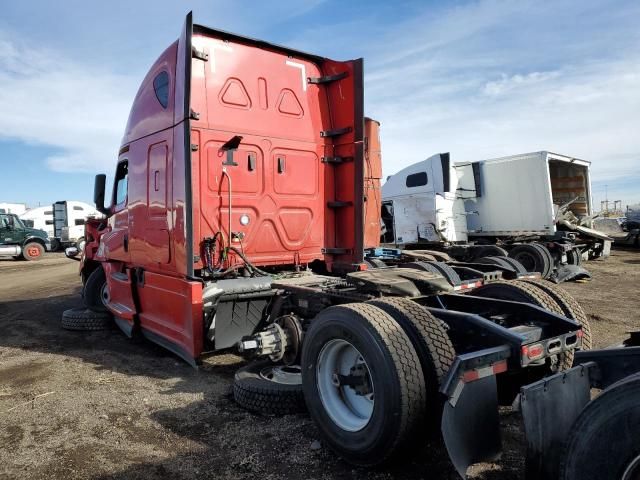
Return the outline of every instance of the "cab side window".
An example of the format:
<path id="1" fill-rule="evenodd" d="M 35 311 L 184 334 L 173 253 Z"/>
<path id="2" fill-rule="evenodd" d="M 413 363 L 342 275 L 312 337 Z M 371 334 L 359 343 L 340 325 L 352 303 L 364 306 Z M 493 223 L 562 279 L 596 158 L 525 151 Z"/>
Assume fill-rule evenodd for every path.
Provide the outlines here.
<path id="1" fill-rule="evenodd" d="M 123 207 L 125 204 L 127 199 L 128 185 L 128 161 L 125 160 L 119 163 L 117 167 L 116 174 L 114 181 L 114 198 L 113 202 L 115 207 Z"/>

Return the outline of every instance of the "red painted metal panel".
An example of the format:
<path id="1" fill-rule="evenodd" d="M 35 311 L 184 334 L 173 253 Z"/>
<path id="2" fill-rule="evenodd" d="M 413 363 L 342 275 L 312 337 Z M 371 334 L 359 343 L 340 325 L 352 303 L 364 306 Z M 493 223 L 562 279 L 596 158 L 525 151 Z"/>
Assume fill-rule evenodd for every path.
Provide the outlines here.
<path id="1" fill-rule="evenodd" d="M 201 353 L 203 346 L 202 283 L 150 272 L 145 272 L 144 281 L 136 285 L 140 308 L 139 319 L 141 329 L 163 339 L 160 343 L 175 351 L 184 357 L 196 359 Z"/>
<path id="2" fill-rule="evenodd" d="M 380 123 L 367 117 L 365 120 L 365 166 L 364 170 L 365 184 L 365 212 L 364 210 L 365 223 L 364 244 L 365 248 L 373 248 L 379 246 L 380 242 L 380 225 L 381 197 L 380 184 L 382 173 L 382 169 L 381 148 L 379 134 Z"/>
<path id="3" fill-rule="evenodd" d="M 320 161 L 330 140 L 321 138 L 320 133 L 323 128 L 320 104 L 328 111 L 327 100 L 307 83 L 307 76 L 321 76 L 320 69 L 310 61 L 292 58 L 284 53 L 257 49 L 253 46 L 197 35 L 193 39 L 194 46 L 209 55 L 204 72 L 205 89 L 192 88 L 192 108 L 200 112 L 206 110 L 207 114 L 192 122 L 194 129 L 191 140 L 198 138 L 199 150 L 193 153 L 194 192 L 199 192 L 197 202 L 194 194 L 194 250 L 199 252 L 201 239 L 212 236 L 220 230 L 229 239 L 229 189 L 231 184 L 231 231 L 243 235 L 242 246 L 238 240 L 232 243 L 242 248 L 255 264 L 263 265 L 304 263 L 323 258 L 325 209 L 324 171 L 327 167 Z M 233 154 L 234 165 L 227 165 L 227 152 L 220 148 L 235 135 L 243 136 L 239 147 Z M 205 62 L 193 59 L 194 73 Z M 192 87 L 202 79 L 193 77 Z"/>
<path id="4" fill-rule="evenodd" d="M 116 262 L 104 262 L 102 265 L 105 271 L 106 278 L 109 294 L 109 301 L 106 306 L 114 315 L 124 320 L 133 325 L 136 312 L 135 304 L 133 299 L 132 286 L 131 270 L 124 270 L 123 264 Z"/>
<path id="5" fill-rule="evenodd" d="M 166 49 L 154 64 L 145 77 L 135 97 L 122 141 L 123 146 L 134 140 L 173 126 L 174 116 L 173 106 L 175 101 L 176 69 L 176 58 L 178 42 L 174 42 L 170 47 Z M 164 108 L 157 99 L 153 83 L 154 78 L 162 71 L 169 73 L 169 100 L 168 107 Z"/>

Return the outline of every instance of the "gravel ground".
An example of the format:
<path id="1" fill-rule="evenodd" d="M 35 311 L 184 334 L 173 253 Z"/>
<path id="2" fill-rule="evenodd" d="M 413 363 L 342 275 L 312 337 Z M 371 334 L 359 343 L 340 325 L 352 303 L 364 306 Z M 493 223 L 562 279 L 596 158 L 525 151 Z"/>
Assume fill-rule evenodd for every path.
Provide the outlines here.
<path id="1" fill-rule="evenodd" d="M 233 401 L 230 390 L 233 373 L 243 360 L 232 354 L 213 356 L 197 371 L 151 343 L 130 341 L 116 330 L 90 333 L 67 332 L 58 327 L 62 310 L 80 305 L 77 264 L 59 254 L 49 254 L 39 262 L 0 261 L 0 479 L 67 479 L 82 478 L 105 479 L 164 478 L 183 479 L 208 478 L 373 479 L 456 479 L 443 451 L 425 444 L 415 457 L 378 470 L 355 469 L 335 458 L 318 440 L 318 433 L 312 421 L 305 415 L 278 417 L 260 417 L 241 410 Z M 595 279 L 590 282 L 564 285 L 583 304 L 591 319 L 597 348 L 621 341 L 629 330 L 640 329 L 640 300 L 636 292 L 640 279 L 640 251 L 616 250 L 609 260 L 588 263 Z M 522 435 L 516 416 L 506 410 L 502 412 L 505 452 L 498 463 L 477 465 L 471 471 L 470 479 L 522 479 L 523 458 Z"/>

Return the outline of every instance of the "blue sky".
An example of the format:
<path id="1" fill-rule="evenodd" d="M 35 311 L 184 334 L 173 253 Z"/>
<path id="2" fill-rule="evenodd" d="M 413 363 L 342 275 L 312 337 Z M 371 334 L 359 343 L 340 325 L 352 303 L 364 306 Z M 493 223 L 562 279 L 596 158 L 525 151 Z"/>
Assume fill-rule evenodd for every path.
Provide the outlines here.
<path id="1" fill-rule="evenodd" d="M 450 151 L 454 161 L 467 161 L 545 149 L 593 161 L 594 208 L 598 206 L 607 186 L 609 199 L 622 199 L 624 204 L 640 202 L 640 1 L 566 1 L 380 1 L 282 0 L 270 2 L 239 1 L 127 1 L 91 2 L 70 0 L 63 2 L 30 1 L 4 3 L 0 23 L 0 201 L 25 202 L 32 206 L 64 199 L 91 201 L 94 173 L 111 174 L 130 105 L 141 79 L 158 54 L 178 36 L 186 12 L 193 9 L 196 22 L 339 59 L 365 57 L 366 113 L 382 122 L 384 174 L 389 175 L 436 152 Z"/>

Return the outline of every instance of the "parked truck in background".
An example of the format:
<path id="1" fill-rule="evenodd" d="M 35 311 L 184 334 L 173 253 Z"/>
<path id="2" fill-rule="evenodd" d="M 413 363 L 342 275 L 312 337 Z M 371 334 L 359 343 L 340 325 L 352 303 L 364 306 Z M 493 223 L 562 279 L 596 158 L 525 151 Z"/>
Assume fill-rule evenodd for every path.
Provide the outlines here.
<path id="1" fill-rule="evenodd" d="M 26 204 L 20 203 L 0 202 L 0 211 L 4 211 L 4 213 L 12 213 L 18 215 L 22 215 L 27 209 Z"/>
<path id="2" fill-rule="evenodd" d="M 236 372 L 233 398 L 247 409 L 283 414 L 307 407 L 327 445 L 350 463 L 366 466 L 378 464 L 441 432 L 453 463 L 462 476 L 469 464 L 495 457 L 499 450 L 498 391 L 513 392 L 513 387 L 558 372 L 572 372 L 565 382 L 554 382 L 552 398 L 558 399 L 580 379 L 571 367 L 576 351 L 590 349 L 589 321 L 574 300 L 556 286 L 525 276 L 506 281 L 497 271 L 453 267 L 466 279 L 464 296 L 443 275 L 424 269 L 418 261 L 388 265 L 365 261 L 365 249 L 378 247 L 380 153 L 376 122 L 363 118 L 363 60 L 337 61 L 194 24 L 189 13 L 182 34 L 154 63 L 136 95 L 116 164 L 114 188 L 105 206 L 105 175 L 96 176 L 95 201 L 108 220 L 87 222 L 87 240 L 80 264 L 88 313 L 64 312 L 63 321 L 68 328 L 94 328 L 97 311 L 106 309 L 126 336 L 142 336 L 160 344 L 195 366 L 203 356 L 235 347 L 253 361 Z M 532 398 L 530 418 L 536 425 L 548 397 Z M 574 402 L 564 410 L 567 420 L 582 407 Z"/>
<path id="3" fill-rule="evenodd" d="M 88 218 L 99 218 L 104 216 L 92 206 L 84 202 L 76 201 L 58 201 L 51 205 L 39 207 L 28 210 L 20 216 L 25 225 L 46 231 L 52 242 L 52 249 L 56 251 L 63 247 L 75 246 L 82 250 L 84 242 L 84 224 Z"/>
<path id="4" fill-rule="evenodd" d="M 10 213 L 5 213 L 4 209 L 0 209 L 0 256 L 10 256 L 15 259 L 38 260 L 42 258 L 45 252 L 51 250 L 51 244 L 46 232 L 42 230 L 27 227 L 16 214 Z"/>
<path id="5" fill-rule="evenodd" d="M 583 258 L 607 257 L 613 239 L 591 228 L 592 208 L 589 162 L 544 151 L 482 161 L 452 164 L 448 153 L 438 154 L 408 167 L 390 177 L 382 187 L 384 228 L 382 242 L 408 248 L 430 248 L 443 250 L 459 260 L 474 261 L 487 257 L 506 255 L 516 259 L 531 271 L 539 271 L 544 277 L 564 275 L 556 269 L 564 265 L 578 266 Z M 568 269 L 575 274 L 578 270 Z"/>

